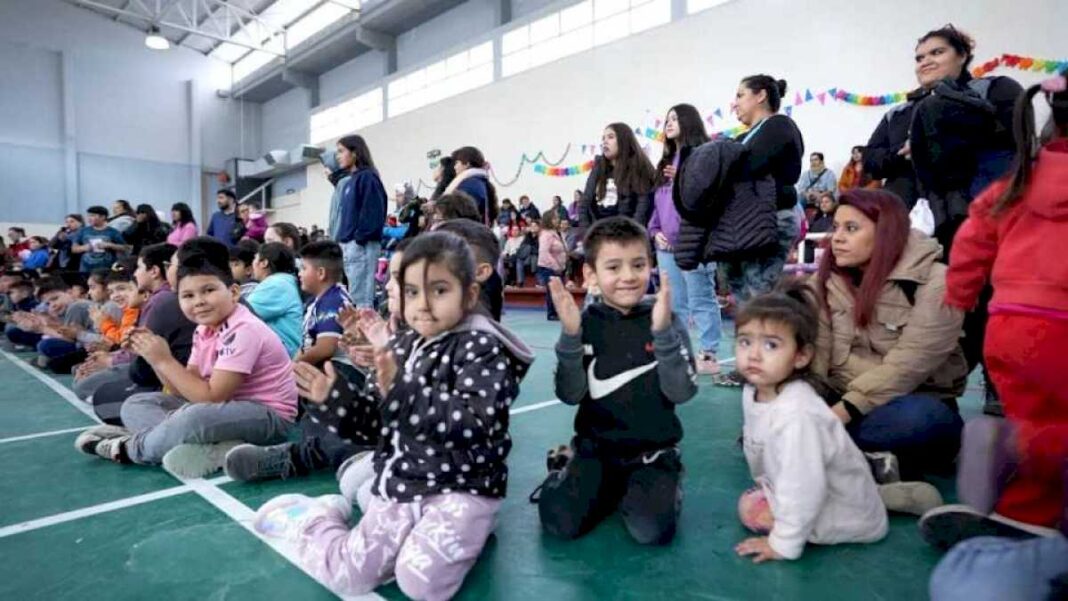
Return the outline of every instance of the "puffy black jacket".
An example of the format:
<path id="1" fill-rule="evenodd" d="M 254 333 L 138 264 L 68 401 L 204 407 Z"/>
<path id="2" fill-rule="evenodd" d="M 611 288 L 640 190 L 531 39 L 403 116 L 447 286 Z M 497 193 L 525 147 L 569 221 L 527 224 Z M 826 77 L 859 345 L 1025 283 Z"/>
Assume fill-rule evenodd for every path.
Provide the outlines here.
<path id="1" fill-rule="evenodd" d="M 726 260 L 735 261 L 759 258 L 775 251 L 777 237 L 776 214 L 776 184 L 770 174 L 757 178 L 741 177 L 748 150 L 743 144 L 730 140 L 717 140 L 690 150 L 684 149 L 680 156 L 680 166 L 673 193 L 676 208 L 682 218 L 675 248 L 675 260 L 682 270 L 692 270 L 702 263 Z"/>
<path id="2" fill-rule="evenodd" d="M 617 204 L 613 207 L 605 207 L 597 202 L 597 183 L 601 173 L 607 168 L 606 160 L 600 154 L 595 160 L 595 164 L 587 180 L 579 213 L 580 227 L 587 228 L 600 219 L 622 215 L 633 219 L 644 226 L 648 223 L 652 212 L 654 189 L 644 192 L 638 192 L 618 190 L 618 197 Z"/>

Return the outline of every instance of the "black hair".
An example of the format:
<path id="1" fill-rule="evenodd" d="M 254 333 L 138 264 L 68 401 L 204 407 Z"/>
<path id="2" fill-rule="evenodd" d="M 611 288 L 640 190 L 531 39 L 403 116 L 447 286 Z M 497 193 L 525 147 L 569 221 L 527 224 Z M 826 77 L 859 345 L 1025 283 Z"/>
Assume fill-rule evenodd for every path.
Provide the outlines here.
<path id="1" fill-rule="evenodd" d="M 296 253 L 297 249 L 301 248 L 302 237 L 298 228 L 291 223 L 285 222 L 280 222 L 268 226 L 275 231 L 283 240 L 290 239 L 293 243 L 292 252 Z"/>
<path id="2" fill-rule="evenodd" d="M 329 279 L 335 282 L 341 281 L 343 273 L 343 254 L 340 245 L 332 241 L 325 240 L 308 243 L 301 250 L 302 261 L 313 263 L 316 267 L 324 268 Z"/>
<path id="3" fill-rule="evenodd" d="M 267 262 L 269 271 L 273 274 L 278 273 L 286 273 L 292 275 L 297 275 L 296 262 L 296 256 L 293 250 L 283 243 L 277 242 L 262 244 L 257 251 L 257 257 Z"/>
<path id="4" fill-rule="evenodd" d="M 1042 84 L 1037 84 L 1027 89 L 1016 101 L 1013 116 L 1013 132 L 1015 140 L 1016 152 L 1013 166 L 1008 177 L 1008 184 L 1004 191 L 997 199 L 991 209 L 991 214 L 996 216 L 1019 202 L 1031 179 L 1036 148 L 1046 140 L 1040 138 L 1036 130 L 1033 99 L 1042 89 Z M 1068 91 L 1046 93 L 1046 98 L 1052 108 L 1051 121 L 1052 128 L 1043 138 L 1056 135 L 1059 129 L 1062 136 L 1068 134 Z M 1068 79 L 1068 70 L 1060 72 L 1060 77 Z"/>
<path id="5" fill-rule="evenodd" d="M 34 282 L 32 280 L 21 277 L 19 279 L 11 283 L 8 290 L 21 289 L 28 289 L 28 294 L 33 295 Z M 12 274 L 5 274 L 8 275 L 14 275 Z"/>
<path id="6" fill-rule="evenodd" d="M 970 35 L 958 29 L 953 24 L 946 24 L 945 26 L 928 32 L 918 39 L 917 46 L 933 38 L 939 38 L 945 41 L 958 55 L 966 57 L 962 67 L 962 74 L 967 73 L 969 65 L 974 57 L 975 41 Z"/>
<path id="7" fill-rule="evenodd" d="M 597 221 L 593 226 L 589 228 L 584 238 L 583 246 L 585 250 L 585 263 L 591 267 L 595 267 L 597 257 L 602 246 L 606 243 L 612 243 L 623 245 L 634 243 L 639 243 L 645 248 L 647 253 L 649 248 L 647 231 L 644 227 L 630 217 L 616 216 Z"/>
<path id="8" fill-rule="evenodd" d="M 29 240 L 34 240 L 43 245 L 43 246 L 47 246 L 49 242 L 48 238 L 38 235 L 30 236 Z"/>
<path id="9" fill-rule="evenodd" d="M 232 190 L 228 189 L 222 189 L 217 192 L 217 195 L 222 195 L 227 197 L 231 200 L 236 201 L 236 194 Z"/>
<path id="10" fill-rule="evenodd" d="M 405 300 L 404 285 L 408 268 L 419 261 L 425 261 L 422 277 L 424 290 L 427 285 L 427 272 L 431 264 L 444 266 L 451 274 L 459 280 L 465 299 L 468 291 L 475 282 L 476 263 L 472 252 L 465 240 L 454 233 L 434 231 L 416 236 L 403 252 L 401 264 L 399 268 L 401 293 L 400 294 L 401 316 L 405 311 Z"/>
<path id="11" fill-rule="evenodd" d="M 481 222 L 482 218 L 475 201 L 468 195 L 462 192 L 447 194 L 440 197 L 434 201 L 434 211 L 442 220 L 446 221 L 456 219 L 468 219 Z"/>
<path id="12" fill-rule="evenodd" d="M 84 225 L 85 222 L 83 217 L 81 214 L 73 213 L 65 216 L 65 219 L 73 219 Z"/>
<path id="13" fill-rule="evenodd" d="M 109 213 L 107 208 L 99 205 L 89 206 L 85 213 L 101 216 L 106 218 Z"/>
<path id="14" fill-rule="evenodd" d="M 675 112 L 678 121 L 679 135 L 677 139 L 670 139 L 665 136 L 663 153 L 657 167 L 659 181 L 662 185 L 667 181 L 663 174 L 665 167 L 673 164 L 676 155 L 682 148 L 699 146 L 709 141 L 709 137 L 705 129 L 704 123 L 698 110 L 693 105 L 682 103 L 672 107 L 667 113 Z"/>
<path id="15" fill-rule="evenodd" d="M 124 213 L 130 213 L 134 211 L 128 201 L 123 199 L 119 199 L 114 202 L 121 207 Z"/>
<path id="16" fill-rule="evenodd" d="M 121 282 L 134 282 L 134 272 L 137 267 L 137 258 L 128 256 L 118 259 L 107 274 L 105 281 L 106 284 Z"/>
<path id="17" fill-rule="evenodd" d="M 111 268 L 99 268 L 91 271 L 85 281 L 87 285 L 92 284 L 94 281 L 102 285 L 106 284 L 111 272 Z"/>
<path id="18" fill-rule="evenodd" d="M 656 183 L 656 170 L 642 149 L 632 129 L 626 123 L 610 123 L 606 128 L 614 131 L 617 142 L 617 156 L 611 163 L 601 157 L 602 167 L 599 171 L 596 188 L 596 199 L 601 201 L 605 197 L 608 178 L 614 178 L 619 194 L 643 194 L 649 192 Z"/>
<path id="19" fill-rule="evenodd" d="M 166 272 L 169 264 L 177 249 L 175 245 L 168 243 L 159 243 L 143 247 L 138 256 L 140 260 L 145 266 L 148 271 L 154 267 L 159 269 L 161 279 L 166 280 Z"/>
<path id="20" fill-rule="evenodd" d="M 160 225 L 160 221 L 158 215 L 153 207 L 147 204 L 139 204 L 135 211 L 135 215 L 146 215 L 146 221 L 143 227 L 152 233 L 159 229 Z"/>
<path id="21" fill-rule="evenodd" d="M 819 158 L 821 162 L 825 161 L 824 153 L 820 152 L 813 152 L 809 154 L 811 159 L 812 156 L 820 157 Z"/>
<path id="22" fill-rule="evenodd" d="M 451 232 L 463 238 L 472 249 L 478 263 L 488 263 L 495 269 L 500 257 L 501 247 L 499 242 L 491 229 L 482 223 L 467 219 L 456 219 L 441 224 L 436 231 L 442 231 Z"/>
<path id="23" fill-rule="evenodd" d="M 756 74 L 742 79 L 741 84 L 755 94 L 764 91 L 767 96 L 767 102 L 769 109 L 772 113 L 778 113 L 782 99 L 785 95 L 787 90 L 787 81 L 780 79 L 776 79 L 771 76 L 764 74 Z"/>
<path id="24" fill-rule="evenodd" d="M 483 154 L 478 148 L 471 146 L 465 146 L 454 150 L 451 154 L 451 158 L 455 161 L 461 161 L 467 164 L 472 168 L 481 169 L 488 169 L 488 164 Z M 499 214 L 499 207 L 498 198 L 495 186 L 487 178 L 486 185 L 487 196 L 486 201 L 487 219 L 491 222 L 495 222 Z"/>
<path id="25" fill-rule="evenodd" d="M 755 297 L 741 306 L 735 318 L 736 332 L 750 322 L 765 321 L 784 325 L 792 332 L 798 351 L 808 348 L 815 354 L 819 325 L 818 309 L 819 303 L 813 290 L 800 278 L 783 280 L 772 291 Z M 804 367 L 796 370 L 786 381 L 803 380 L 810 384 L 824 399 L 830 406 L 837 402 L 837 394 L 833 392 L 827 382 L 812 372 L 812 361 Z"/>
<path id="26" fill-rule="evenodd" d="M 182 225 L 188 223 L 196 223 L 191 209 L 188 204 L 180 202 L 173 204 L 170 211 L 179 213 L 179 217 L 176 224 Z"/>
<path id="27" fill-rule="evenodd" d="M 437 184 L 430 198 L 433 200 L 438 198 L 443 195 L 446 190 L 456 176 L 455 166 L 455 162 L 451 156 L 440 157 L 439 164 L 442 170 L 442 175 L 441 179 Z"/>
<path id="28" fill-rule="evenodd" d="M 21 236 L 25 236 L 25 229 L 21 227 L 17 226 L 13 226 L 8 228 L 9 231 L 14 231 L 18 232 Z"/>
<path id="29" fill-rule="evenodd" d="M 212 237 L 200 236 L 186 241 L 179 247 L 177 259 L 178 263 L 177 278 L 179 285 L 182 279 L 192 276 L 210 276 L 219 278 L 227 288 L 235 283 L 229 265 L 229 250 L 226 245 Z"/>
<path id="30" fill-rule="evenodd" d="M 345 136 L 339 139 L 337 143 L 347 149 L 353 154 L 354 160 L 354 167 L 361 168 L 365 167 L 374 169 L 375 165 L 369 148 L 366 142 L 362 136 L 353 134 Z"/>
<path id="31" fill-rule="evenodd" d="M 243 264 L 247 267 L 251 267 L 261 245 L 257 241 L 250 239 L 243 239 L 234 246 L 229 249 L 230 262 L 239 262 Z"/>
<path id="32" fill-rule="evenodd" d="M 69 291 L 72 285 L 60 277 L 48 277 L 40 279 L 36 286 L 36 295 L 40 300 L 47 294 L 58 291 L 61 292 Z"/>

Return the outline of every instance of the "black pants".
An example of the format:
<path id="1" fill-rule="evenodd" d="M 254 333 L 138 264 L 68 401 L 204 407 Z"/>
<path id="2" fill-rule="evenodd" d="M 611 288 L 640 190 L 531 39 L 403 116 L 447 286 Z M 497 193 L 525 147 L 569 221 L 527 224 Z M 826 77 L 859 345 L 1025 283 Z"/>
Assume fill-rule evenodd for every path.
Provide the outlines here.
<path id="1" fill-rule="evenodd" d="M 544 529 L 551 534 L 566 539 L 573 539 L 584 535 L 618 508 L 629 534 L 640 544 L 661 545 L 670 542 L 674 537 L 681 504 L 681 486 L 682 466 L 678 449 L 671 448 L 625 460 L 594 451 L 581 443 L 576 443 L 574 456 L 564 470 L 550 474 L 542 487 L 539 502 L 539 514 Z"/>
<path id="2" fill-rule="evenodd" d="M 106 424 L 122 426 L 121 415 L 121 408 L 127 399 L 136 394 L 150 392 L 159 392 L 160 388 L 140 387 L 127 377 L 115 381 L 109 382 L 99 387 L 93 394 L 91 398 L 94 413 Z"/>
<path id="3" fill-rule="evenodd" d="M 290 447 L 291 459 L 297 475 L 305 476 L 315 471 L 326 469 L 336 470 L 346 459 L 358 452 L 371 449 L 371 447 L 363 447 L 347 442 L 327 429 L 323 424 L 312 422 L 305 413 L 305 418 L 300 421 L 301 433 L 301 439 Z"/>

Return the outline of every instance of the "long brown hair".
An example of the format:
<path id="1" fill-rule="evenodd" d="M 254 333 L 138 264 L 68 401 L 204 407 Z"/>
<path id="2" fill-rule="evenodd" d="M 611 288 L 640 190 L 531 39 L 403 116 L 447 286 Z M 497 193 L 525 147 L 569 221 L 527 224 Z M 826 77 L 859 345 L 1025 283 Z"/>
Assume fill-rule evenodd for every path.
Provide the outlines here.
<path id="1" fill-rule="evenodd" d="M 608 177 L 614 177 L 619 194 L 645 194 L 653 188 L 657 174 L 651 162 L 642 150 L 632 129 L 626 124 L 617 122 L 608 125 L 605 129 L 612 129 L 616 136 L 618 150 L 617 155 L 612 163 L 605 161 L 598 177 L 596 189 L 596 200 L 604 200 Z"/>
<path id="2" fill-rule="evenodd" d="M 679 129 L 678 139 L 670 139 L 665 136 L 664 147 L 662 156 L 657 166 L 658 181 L 661 186 L 667 181 L 663 174 L 664 168 L 672 164 L 677 154 L 685 147 L 695 147 L 707 143 L 710 139 L 706 131 L 699 112 L 693 105 L 682 103 L 670 108 L 668 113 L 675 112 Z"/>
<path id="3" fill-rule="evenodd" d="M 849 206 L 859 211 L 875 223 L 875 242 L 872 255 L 867 267 L 862 273 L 854 268 L 839 267 L 833 253 L 833 246 L 824 252 L 817 276 L 819 288 L 826 304 L 827 282 L 834 273 L 842 277 L 854 298 L 854 323 L 859 327 L 865 327 L 871 322 L 876 304 L 888 277 L 902 257 L 909 238 L 910 224 L 908 214 L 902 201 L 892 193 L 880 190 L 854 189 L 843 192 L 839 199 L 839 209 L 843 206 Z M 859 286 L 854 283 L 857 279 L 861 280 Z"/>
<path id="4" fill-rule="evenodd" d="M 1036 131 L 1033 99 L 1043 88 L 1043 84 L 1037 84 L 1027 89 L 1025 93 L 1018 98 L 1014 108 L 1013 119 L 1013 128 L 1016 150 L 1015 161 L 1008 179 L 1008 185 L 991 208 L 991 215 L 996 216 L 1015 205 L 1021 198 L 1030 181 L 1036 147 L 1049 140 L 1044 139 L 1040 140 Z M 1056 136 L 1059 129 L 1061 135 L 1068 133 L 1068 91 L 1046 93 L 1046 97 L 1052 109 L 1051 120 L 1054 128 L 1042 137 Z M 1061 78 L 1068 78 L 1068 69 L 1059 74 Z"/>

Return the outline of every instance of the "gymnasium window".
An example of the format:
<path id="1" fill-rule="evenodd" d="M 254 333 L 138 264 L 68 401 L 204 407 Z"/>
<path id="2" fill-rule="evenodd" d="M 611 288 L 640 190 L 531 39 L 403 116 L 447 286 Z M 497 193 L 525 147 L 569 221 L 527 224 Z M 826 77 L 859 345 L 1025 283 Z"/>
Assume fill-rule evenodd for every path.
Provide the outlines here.
<path id="1" fill-rule="evenodd" d="M 313 144 L 320 144 L 354 132 L 360 129 L 380 122 L 384 120 L 383 101 L 383 89 L 379 87 L 314 113 L 310 117 L 310 136 Z"/>
<path id="2" fill-rule="evenodd" d="M 479 87 L 491 83 L 494 76 L 493 41 L 487 41 L 390 81 L 387 86 L 389 118 L 394 117 Z"/>
<path id="3" fill-rule="evenodd" d="M 507 77 L 629 36 L 669 22 L 671 18 L 671 0 L 586 0 L 504 33 L 502 37 L 502 76 Z"/>
<path id="4" fill-rule="evenodd" d="M 687 13 L 691 15 L 719 5 L 725 4 L 731 0 L 687 0 Z"/>

